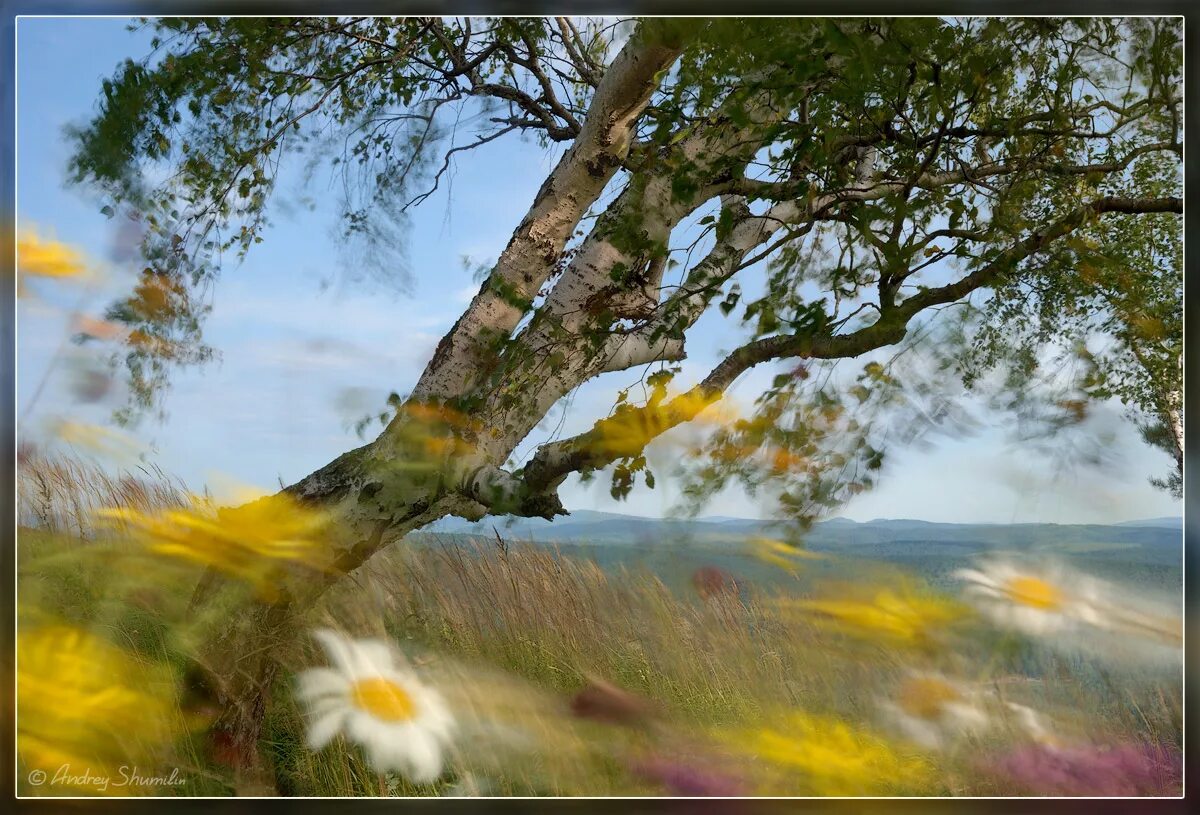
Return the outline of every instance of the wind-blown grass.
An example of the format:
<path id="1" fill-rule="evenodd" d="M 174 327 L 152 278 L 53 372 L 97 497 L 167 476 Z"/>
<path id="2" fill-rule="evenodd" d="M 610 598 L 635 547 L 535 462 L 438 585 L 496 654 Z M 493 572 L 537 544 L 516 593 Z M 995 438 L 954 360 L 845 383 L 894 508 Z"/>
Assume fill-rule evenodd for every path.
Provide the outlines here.
<path id="1" fill-rule="evenodd" d="M 662 577 L 633 568 L 606 569 L 552 547 L 504 540 L 413 536 L 344 579 L 296 624 L 294 640 L 272 643 L 285 667 L 274 688 L 261 750 L 266 772 L 252 779 L 231 771 L 204 723 L 218 712 L 189 690 L 175 714 L 186 734 L 169 751 L 188 783 L 154 794 L 413 795 L 594 795 L 740 792 L 751 794 L 1000 795 L 1037 791 L 1025 755 L 1062 745 L 1097 744 L 1065 753 L 1054 781 L 1061 789 L 1065 772 L 1086 779 L 1094 767 L 1121 766 L 1147 792 L 1169 793 L 1181 739 L 1181 683 L 1174 664 L 1112 664 L 993 630 L 969 613 L 958 619 L 955 602 L 890 566 L 854 563 L 855 583 L 812 586 L 812 581 L 758 585 L 707 573 L 692 592 L 668 588 Z M 237 614 L 236 608 L 186 609 L 200 570 L 185 566 L 166 571 L 133 556 L 123 535 L 91 526 L 96 509 L 119 506 L 145 512 L 184 504 L 185 492 L 163 474 L 149 469 L 142 480 L 111 476 L 78 461 L 27 461 L 21 470 L 19 556 L 22 627 L 44 616 L 96 632 L 156 670 L 168 666 L 187 690 L 197 647 L 213 619 Z M 372 769 L 357 749 L 339 741 L 315 753 L 304 746 L 306 720 L 292 693 L 292 676 L 322 659 L 303 633 L 320 625 L 391 640 L 446 698 L 463 728 L 441 779 L 423 787 Z M 948 740 L 939 750 L 909 742 L 886 710 L 914 673 L 953 677 L 985 710 L 993 726 Z M 873 619 L 849 613 L 880 598 L 916 609 L 947 610 L 942 640 L 876 638 Z M 1036 711 L 1048 733 L 1034 737 L 1024 711 Z M 834 627 L 810 608 L 849 614 Z M 1145 767 L 1129 757 L 1155 756 Z"/>

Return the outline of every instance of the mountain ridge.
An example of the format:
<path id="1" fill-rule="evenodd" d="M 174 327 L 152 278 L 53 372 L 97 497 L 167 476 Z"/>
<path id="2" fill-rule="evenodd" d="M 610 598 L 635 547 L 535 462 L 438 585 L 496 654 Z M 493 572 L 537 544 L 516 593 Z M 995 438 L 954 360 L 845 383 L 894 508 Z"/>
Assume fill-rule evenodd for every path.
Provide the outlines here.
<path id="1" fill-rule="evenodd" d="M 425 532 L 468 534 L 483 534 L 493 531 L 527 529 L 532 532 L 560 531 L 573 527 L 656 526 L 672 530 L 701 527 L 719 528 L 724 531 L 753 528 L 767 529 L 780 523 L 772 520 L 723 516 L 706 516 L 695 518 L 659 518 L 591 510 L 577 510 L 566 516 L 560 516 L 552 521 L 539 518 L 519 518 L 511 516 L 488 516 L 476 523 L 453 517 L 443 518 L 423 528 Z M 886 528 L 890 530 L 940 528 L 976 528 L 1015 529 L 1036 527 L 1132 529 L 1136 528 L 1183 529 L 1182 516 L 1165 516 L 1112 523 L 1078 523 L 1032 522 L 1002 523 L 986 521 L 972 522 L 944 522 L 905 518 L 877 518 L 863 522 L 839 516 L 814 522 L 813 529 L 856 528 Z"/>

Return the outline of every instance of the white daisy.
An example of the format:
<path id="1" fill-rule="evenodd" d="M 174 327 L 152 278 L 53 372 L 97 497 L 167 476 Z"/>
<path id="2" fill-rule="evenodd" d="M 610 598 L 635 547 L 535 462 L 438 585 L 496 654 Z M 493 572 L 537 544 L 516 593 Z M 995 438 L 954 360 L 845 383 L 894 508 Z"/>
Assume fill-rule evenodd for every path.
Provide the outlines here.
<path id="1" fill-rule="evenodd" d="M 953 576 L 968 582 L 966 593 L 975 599 L 982 611 L 1001 624 L 1034 634 L 1043 634 L 1092 628 L 1097 630 L 1131 635 L 1169 645 L 1177 645 L 1181 640 L 1178 622 L 1169 615 L 1151 609 L 1144 599 L 1134 597 L 1114 584 L 1086 575 L 1070 572 L 1060 567 L 1047 567 L 1040 575 L 1003 561 L 993 561 L 978 569 L 957 570 Z"/>
<path id="2" fill-rule="evenodd" d="M 332 630 L 322 629 L 313 633 L 328 655 L 333 667 L 308 669 L 297 677 L 299 699 L 308 707 L 310 716 L 307 745 L 318 751 L 340 733 L 363 748 L 372 766 L 380 772 L 394 770 L 419 783 L 431 782 L 441 774 L 444 753 L 456 725 L 440 694 L 420 682 L 412 672 L 397 665 L 395 652 L 381 640 L 352 640 Z"/>
<path id="3" fill-rule="evenodd" d="M 1098 624 L 1104 615 L 1090 600 L 1094 587 L 1078 579 L 1068 582 L 1059 574 L 1037 575 L 1002 561 L 993 561 L 978 569 L 964 569 L 956 571 L 953 576 L 968 582 L 966 593 L 975 600 L 982 611 L 1000 624 L 1035 634 L 1043 634 L 1061 631 L 1081 622 Z"/>
<path id="4" fill-rule="evenodd" d="M 914 673 L 899 686 L 894 700 L 881 703 L 881 707 L 888 716 L 895 728 L 909 740 L 929 749 L 941 749 L 957 737 L 982 730 L 989 725 L 990 720 L 971 690 L 960 683 L 951 681 L 939 675 Z"/>

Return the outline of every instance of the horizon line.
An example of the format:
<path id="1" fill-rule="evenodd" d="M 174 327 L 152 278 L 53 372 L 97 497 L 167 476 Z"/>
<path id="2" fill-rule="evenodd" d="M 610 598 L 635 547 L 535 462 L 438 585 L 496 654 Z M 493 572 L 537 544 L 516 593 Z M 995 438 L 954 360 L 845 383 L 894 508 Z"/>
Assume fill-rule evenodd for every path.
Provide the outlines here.
<path id="1" fill-rule="evenodd" d="M 1047 521 L 943 521 L 914 518 L 877 517 L 866 521 L 859 521 L 842 515 L 816 520 L 813 525 L 840 521 L 861 525 L 889 522 L 910 522 L 937 525 L 978 525 L 1001 526 L 1042 525 L 1069 526 L 1134 526 L 1151 522 L 1176 521 L 1182 524 L 1185 520 L 1185 513 L 1181 512 L 1177 515 L 1167 515 L 1133 518 L 1120 521 L 1098 522 L 1076 521 L 1067 522 Z M 579 513 L 594 513 L 634 520 L 672 522 L 715 523 L 732 522 L 787 523 L 778 519 L 716 515 L 701 516 L 693 518 L 669 516 L 648 516 L 581 508 L 550 520 L 517 516 L 497 516 L 489 515 L 478 521 L 471 522 L 456 516 L 448 516 L 428 524 L 432 526 L 445 521 L 460 521 L 467 524 L 483 524 L 488 519 L 510 519 L 514 522 L 527 521 L 545 521 L 552 524 L 562 518 L 568 519 Z"/>

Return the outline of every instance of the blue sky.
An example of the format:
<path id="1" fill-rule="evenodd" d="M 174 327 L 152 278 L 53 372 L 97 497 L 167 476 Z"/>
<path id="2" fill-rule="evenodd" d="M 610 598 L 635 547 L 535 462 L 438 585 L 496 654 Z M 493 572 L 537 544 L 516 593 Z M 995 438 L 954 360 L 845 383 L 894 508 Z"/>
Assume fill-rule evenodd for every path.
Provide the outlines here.
<path id="1" fill-rule="evenodd" d="M 347 256 L 336 240 L 335 190 L 320 173 L 305 191 L 316 207 L 273 208 L 275 224 L 241 265 L 228 258 L 213 298 L 205 337 L 222 354 L 221 362 L 176 376 L 164 423 L 144 422 L 134 432 L 153 451 L 149 458 L 196 489 L 228 479 L 267 488 L 294 481 L 362 441 L 350 427 L 350 420 L 382 405 L 389 391 L 405 392 L 415 381 L 434 346 L 478 288 L 461 258 L 484 262 L 497 256 L 556 157 L 515 138 L 461 156 L 452 181 L 416 211 L 403 255 L 409 288 L 379 278 L 356 284 L 346 273 Z M 18 21 L 18 218 L 86 251 L 105 266 L 108 278 L 91 289 L 33 280 L 18 303 L 18 413 L 21 438 L 44 441 L 55 417 L 103 424 L 121 397 L 119 388 L 100 402 L 80 404 L 69 385 L 94 352 L 65 343 L 73 312 L 96 315 L 128 285 L 133 270 L 111 260 L 118 224 L 99 214 L 99 204 L 63 182 L 68 150 L 62 127 L 87 120 L 103 79 L 122 59 L 147 54 L 149 34 L 126 31 L 126 20 L 25 18 Z M 997 426 L 963 438 L 894 452 L 879 486 L 837 512 L 855 519 L 903 517 L 943 521 L 1101 523 L 1180 513 L 1180 503 L 1148 485 L 1147 478 L 1165 473 L 1170 459 L 1141 442 L 1115 405 L 1095 410 L 1089 428 L 1104 441 L 1104 466 L 1063 465 L 1060 458 L 1032 453 Z M 578 432 L 609 410 L 615 389 L 638 379 L 628 373 L 607 376 L 582 388 L 518 450 L 526 455 L 545 434 Z M 561 492 L 568 507 L 654 515 L 668 513 L 677 497 L 670 479 L 660 477 L 656 491 L 639 486 L 627 502 L 612 501 L 603 477 L 586 486 L 569 480 Z M 693 383 L 736 343 L 737 330 L 713 313 L 694 328 L 681 380 Z M 730 489 L 713 501 L 706 514 L 766 517 L 771 507 Z M 733 395 L 748 401 L 771 374 L 761 369 L 739 380 Z M 663 475 L 680 447 L 663 443 L 650 452 Z M 292 172 L 277 192 L 278 202 L 300 193 L 299 172 Z"/>

